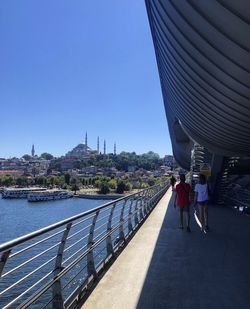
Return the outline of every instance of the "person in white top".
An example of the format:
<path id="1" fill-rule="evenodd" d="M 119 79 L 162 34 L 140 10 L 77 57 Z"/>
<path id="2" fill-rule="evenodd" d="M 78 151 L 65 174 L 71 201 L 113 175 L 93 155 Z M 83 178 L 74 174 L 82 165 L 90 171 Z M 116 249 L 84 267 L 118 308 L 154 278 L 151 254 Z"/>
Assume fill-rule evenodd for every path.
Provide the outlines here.
<path id="1" fill-rule="evenodd" d="M 209 198 L 208 191 L 208 185 L 206 180 L 206 176 L 202 174 L 200 174 L 199 177 L 199 184 L 198 182 L 195 186 L 194 192 L 195 190 L 194 204 L 198 203 L 199 209 L 199 218 L 202 228 L 204 231 L 208 231 L 209 227 L 208 226 L 208 202 Z"/>

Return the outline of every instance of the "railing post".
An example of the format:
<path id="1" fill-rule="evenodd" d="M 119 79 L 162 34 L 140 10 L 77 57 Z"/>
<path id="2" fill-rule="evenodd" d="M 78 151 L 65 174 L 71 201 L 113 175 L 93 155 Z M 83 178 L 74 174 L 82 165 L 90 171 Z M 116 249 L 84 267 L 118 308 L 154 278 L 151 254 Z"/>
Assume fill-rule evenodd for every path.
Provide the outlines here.
<path id="1" fill-rule="evenodd" d="M 63 299 L 61 281 L 60 279 L 56 280 L 56 277 L 61 271 L 62 269 L 62 265 L 63 253 L 68 235 L 71 227 L 72 226 L 72 222 L 68 224 L 67 224 L 66 228 L 62 236 L 61 242 L 59 246 L 55 263 L 54 275 L 55 283 L 54 283 L 52 288 L 53 298 L 53 308 L 57 309 L 61 309 L 64 308 L 64 303 Z"/>
<path id="2" fill-rule="evenodd" d="M 154 188 L 153 195 L 153 199 L 152 200 L 153 204 L 153 208 L 156 204 L 157 192 L 157 188 Z"/>
<path id="3" fill-rule="evenodd" d="M 128 200 L 125 200 L 122 208 L 121 209 L 120 217 L 119 226 L 119 240 L 125 240 L 124 227 L 123 229 L 124 217 L 124 211 L 127 201 Z"/>
<path id="4" fill-rule="evenodd" d="M 148 192 L 148 207 L 150 211 L 152 207 L 152 188 L 150 188 Z"/>
<path id="5" fill-rule="evenodd" d="M 134 211 L 134 217 L 135 225 L 136 227 L 139 223 L 138 214 L 138 203 L 140 195 L 139 193 L 137 196 L 136 194 L 136 201 Z"/>
<path id="6" fill-rule="evenodd" d="M 146 197 L 146 199 L 145 210 L 146 214 L 148 214 L 150 210 L 150 205 L 149 207 L 150 199 L 150 188 L 146 191 L 146 195 L 145 193 Z"/>
<path id="7" fill-rule="evenodd" d="M 146 193 L 146 213 L 149 213 L 150 211 L 150 190 L 152 189 L 149 188 Z"/>
<path id="8" fill-rule="evenodd" d="M 143 196 L 144 192 L 142 192 L 142 194 L 140 196 L 140 204 L 139 209 L 140 221 L 142 221 L 144 216 L 143 215 L 142 209 L 143 203 Z"/>
<path id="9" fill-rule="evenodd" d="M 132 219 L 132 208 L 134 199 L 132 197 L 129 209 L 128 220 L 128 227 L 129 233 L 133 230 Z"/>
<path id="10" fill-rule="evenodd" d="M 111 235 L 109 235 L 106 240 L 107 255 L 114 255 L 114 251 Z M 107 226 L 107 233 L 109 233 L 111 231 L 112 227 L 112 221 L 114 210 L 116 206 L 116 203 L 114 203 L 110 211 L 110 213 Z"/>
<path id="11" fill-rule="evenodd" d="M 154 190 L 155 189 L 151 188 L 150 193 L 150 209 L 152 209 L 154 205 Z"/>
<path id="12" fill-rule="evenodd" d="M 141 209 L 140 215 L 141 221 L 145 216 L 146 212 L 145 211 L 145 199 L 146 201 L 145 197 L 146 189 L 142 192 L 141 201 L 140 209 Z"/>
<path id="13" fill-rule="evenodd" d="M 156 189 L 157 192 L 155 198 L 156 198 L 156 202 L 155 205 L 158 203 L 159 199 L 159 194 L 160 190 L 159 192 L 160 188 L 158 185 Z"/>
<path id="14" fill-rule="evenodd" d="M 91 249 L 92 246 L 94 242 L 93 243 L 95 225 L 100 211 L 98 210 L 97 209 L 95 216 L 93 217 L 92 226 L 91 224 L 89 235 L 87 247 L 89 251 L 88 250 L 87 259 L 87 266 L 88 274 L 89 278 L 92 274 L 95 278 L 97 276 L 94 259 L 93 249 Z"/>
<path id="15" fill-rule="evenodd" d="M 161 185 L 159 185 L 158 190 L 157 199 L 157 203 L 158 203 L 162 196 L 163 190 Z"/>
<path id="16" fill-rule="evenodd" d="M 4 252 L 3 253 L 1 257 L 0 264 L 0 278 L 2 275 L 2 273 L 5 265 L 11 252 L 11 250 L 8 250 Z"/>

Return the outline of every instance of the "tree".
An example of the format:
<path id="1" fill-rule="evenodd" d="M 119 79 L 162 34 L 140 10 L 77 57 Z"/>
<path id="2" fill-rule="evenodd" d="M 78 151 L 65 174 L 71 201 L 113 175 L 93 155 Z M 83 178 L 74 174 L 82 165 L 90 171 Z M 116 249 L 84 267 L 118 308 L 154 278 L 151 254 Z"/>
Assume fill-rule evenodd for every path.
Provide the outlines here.
<path id="1" fill-rule="evenodd" d="M 137 178 L 137 182 L 139 183 L 139 188 L 141 188 L 142 182 L 142 178 L 140 176 Z"/>
<path id="2" fill-rule="evenodd" d="M 78 179 L 76 177 L 72 177 L 70 181 L 70 184 L 73 185 L 78 183 Z"/>
<path id="3" fill-rule="evenodd" d="M 148 188 L 148 184 L 146 183 L 142 183 L 141 188 L 142 189 Z"/>
<path id="4" fill-rule="evenodd" d="M 125 184 L 125 191 L 131 191 L 132 189 L 132 185 L 128 180 Z"/>
<path id="5" fill-rule="evenodd" d="M 65 180 L 65 182 L 68 186 L 70 183 L 70 179 L 71 177 L 69 173 L 66 173 L 64 176 Z"/>
<path id="6" fill-rule="evenodd" d="M 14 184 L 14 180 L 12 176 L 8 175 L 7 175 L 3 177 L 2 181 L 2 185 L 8 187 Z"/>
<path id="7" fill-rule="evenodd" d="M 48 183 L 53 187 L 54 187 L 55 181 L 55 177 L 53 176 L 51 176 L 47 178 Z"/>
<path id="8" fill-rule="evenodd" d="M 40 157 L 46 160 L 52 160 L 54 158 L 53 155 L 45 152 L 46 153 L 42 153 Z"/>
<path id="9" fill-rule="evenodd" d="M 30 161 L 32 157 L 30 155 L 26 154 L 21 157 L 24 159 L 26 160 L 24 161 Z"/>
<path id="10" fill-rule="evenodd" d="M 115 179 L 111 179 L 108 183 L 108 184 L 111 189 L 115 189 L 117 185 L 117 181 Z"/>
<path id="11" fill-rule="evenodd" d="M 71 190 L 75 192 L 73 193 L 76 194 L 76 191 L 79 190 L 79 186 L 78 185 L 79 181 L 76 177 L 72 177 L 70 181 L 71 186 Z"/>
<path id="12" fill-rule="evenodd" d="M 110 192 L 110 190 L 107 182 L 102 182 L 100 186 L 99 194 L 100 193 L 101 194 L 106 194 Z"/>
<path id="13" fill-rule="evenodd" d="M 94 185 L 96 188 L 100 188 L 101 184 L 101 180 L 100 179 L 96 179 Z"/>
<path id="14" fill-rule="evenodd" d="M 37 176 L 39 177 L 35 177 L 35 184 L 42 186 L 46 186 L 47 184 L 47 178 L 43 176 Z"/>
<path id="15" fill-rule="evenodd" d="M 137 181 L 133 183 L 133 189 L 139 189 L 141 186 L 141 182 Z"/>
<path id="16" fill-rule="evenodd" d="M 81 177 L 80 180 L 83 186 L 87 185 L 87 179 L 83 177 Z"/>
<path id="17" fill-rule="evenodd" d="M 64 183 L 64 179 L 65 180 L 63 176 L 55 176 L 55 185 L 56 185 L 60 187 L 62 187 Z"/>
<path id="18" fill-rule="evenodd" d="M 22 187 L 27 185 L 27 178 L 25 177 L 18 177 L 16 180 L 16 185 Z"/>
<path id="19" fill-rule="evenodd" d="M 125 183 L 121 180 L 120 180 L 117 185 L 116 193 L 121 194 L 123 194 L 126 188 L 126 187 Z"/>
<path id="20" fill-rule="evenodd" d="M 150 176 L 147 182 L 149 186 L 152 186 L 156 184 L 157 180 L 155 177 L 151 176 Z"/>
<path id="21" fill-rule="evenodd" d="M 74 193 L 76 196 L 76 191 L 80 190 L 79 189 L 78 185 L 76 183 L 71 186 L 71 190 L 75 192 Z"/>

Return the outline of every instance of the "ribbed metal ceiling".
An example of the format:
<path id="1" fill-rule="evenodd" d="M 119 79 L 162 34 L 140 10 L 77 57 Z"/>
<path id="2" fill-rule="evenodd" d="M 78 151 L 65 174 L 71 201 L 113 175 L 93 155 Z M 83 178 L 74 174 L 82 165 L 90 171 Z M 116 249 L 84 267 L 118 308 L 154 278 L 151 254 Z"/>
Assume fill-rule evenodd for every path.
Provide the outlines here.
<path id="1" fill-rule="evenodd" d="M 195 141 L 204 146 L 212 152 L 224 155 L 250 156 L 250 61 L 250 2 L 246 0 L 211 0 L 207 1 L 187 0 L 146 0 L 147 8 L 157 59 L 166 111 L 174 153 L 177 158 L 190 157 L 190 143 L 186 142 L 178 142 L 175 135 L 179 134 L 174 126 L 178 120 L 185 134 Z"/>

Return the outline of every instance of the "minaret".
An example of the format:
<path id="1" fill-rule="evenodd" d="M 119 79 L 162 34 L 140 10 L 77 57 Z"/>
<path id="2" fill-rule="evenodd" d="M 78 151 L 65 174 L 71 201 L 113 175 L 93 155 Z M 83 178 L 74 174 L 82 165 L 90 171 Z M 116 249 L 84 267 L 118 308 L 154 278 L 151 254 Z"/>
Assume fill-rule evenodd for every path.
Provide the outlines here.
<path id="1" fill-rule="evenodd" d="M 114 144 L 114 155 L 116 155 L 116 141 Z"/>
<path id="2" fill-rule="evenodd" d="M 104 155 L 106 155 L 106 141 L 104 139 Z"/>
<path id="3" fill-rule="evenodd" d="M 86 131 L 85 138 L 85 142 L 86 148 L 87 150 L 87 133 Z"/>
<path id="4" fill-rule="evenodd" d="M 34 157 L 35 153 L 34 145 L 33 143 L 31 153 L 32 157 Z"/>
<path id="5" fill-rule="evenodd" d="M 100 152 L 98 151 L 100 150 L 99 147 L 99 137 L 98 135 L 97 142 L 97 154 L 99 155 Z"/>

